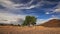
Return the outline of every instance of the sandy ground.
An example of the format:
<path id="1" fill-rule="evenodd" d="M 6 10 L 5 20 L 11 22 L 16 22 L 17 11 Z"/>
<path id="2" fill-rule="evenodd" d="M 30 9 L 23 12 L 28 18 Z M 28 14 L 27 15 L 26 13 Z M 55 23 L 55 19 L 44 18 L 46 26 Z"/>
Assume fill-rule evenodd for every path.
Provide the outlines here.
<path id="1" fill-rule="evenodd" d="M 56 27 L 50 28 L 52 27 L 48 28 L 50 27 L 37 26 L 28 27 L 28 26 L 23 27 L 19 26 L 21 27 L 17 26 L 0 26 L 0 34 L 60 34 L 60 27 L 54 28 Z"/>

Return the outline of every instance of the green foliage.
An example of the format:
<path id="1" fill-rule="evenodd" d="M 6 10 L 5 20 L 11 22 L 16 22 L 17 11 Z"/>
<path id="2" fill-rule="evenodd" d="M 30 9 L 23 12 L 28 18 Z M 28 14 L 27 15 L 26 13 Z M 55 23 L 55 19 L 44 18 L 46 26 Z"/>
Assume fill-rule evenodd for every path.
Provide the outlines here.
<path id="1" fill-rule="evenodd" d="M 33 25 L 36 24 L 36 18 L 33 16 L 26 16 L 24 23 L 21 25 L 31 25 L 29 24 Z"/>

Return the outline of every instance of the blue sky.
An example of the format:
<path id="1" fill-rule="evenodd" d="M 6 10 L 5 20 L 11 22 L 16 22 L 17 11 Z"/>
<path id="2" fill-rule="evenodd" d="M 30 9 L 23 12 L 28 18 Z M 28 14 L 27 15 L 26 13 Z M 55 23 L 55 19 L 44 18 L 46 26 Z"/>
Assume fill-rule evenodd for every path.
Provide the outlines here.
<path id="1" fill-rule="evenodd" d="M 37 23 L 36 21 L 37 24 L 45 22 L 51 19 L 60 19 L 60 0 L 0 0 L 0 16 L 1 14 L 0 18 L 1 16 L 0 21 L 3 23 L 12 23 L 16 24 L 20 22 L 22 19 L 22 21 L 26 18 L 24 17 L 28 15 L 35 16 L 37 19 Z M 8 21 L 3 21 L 6 20 Z M 8 19 L 5 19 L 6 18 Z"/>

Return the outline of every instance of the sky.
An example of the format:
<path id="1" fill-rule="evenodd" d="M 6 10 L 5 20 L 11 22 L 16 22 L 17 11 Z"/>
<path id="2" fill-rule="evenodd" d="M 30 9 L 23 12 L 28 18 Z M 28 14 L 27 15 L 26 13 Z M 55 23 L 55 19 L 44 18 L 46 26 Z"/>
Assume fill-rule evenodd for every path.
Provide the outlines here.
<path id="1" fill-rule="evenodd" d="M 22 23 L 25 19 L 25 18 L 27 15 L 34 16 L 37 18 L 37 22 L 35 23 L 40 24 L 41 24 L 48 21 L 52 19 L 60 19 L 60 0 L 0 0 L 0 23 L 12 24 L 10 23 L 15 24 L 22 24 Z"/>

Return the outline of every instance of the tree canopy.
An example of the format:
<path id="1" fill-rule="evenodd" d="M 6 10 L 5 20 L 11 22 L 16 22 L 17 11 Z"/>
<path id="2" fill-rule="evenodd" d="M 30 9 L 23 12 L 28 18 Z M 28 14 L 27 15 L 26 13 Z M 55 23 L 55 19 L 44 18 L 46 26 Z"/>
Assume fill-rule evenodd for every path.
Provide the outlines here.
<path id="1" fill-rule="evenodd" d="M 26 16 L 24 21 L 22 25 L 35 25 L 36 23 L 36 19 L 38 19 L 34 16 Z"/>

